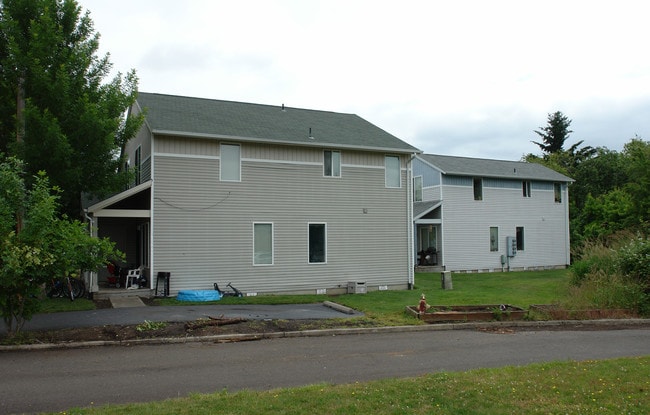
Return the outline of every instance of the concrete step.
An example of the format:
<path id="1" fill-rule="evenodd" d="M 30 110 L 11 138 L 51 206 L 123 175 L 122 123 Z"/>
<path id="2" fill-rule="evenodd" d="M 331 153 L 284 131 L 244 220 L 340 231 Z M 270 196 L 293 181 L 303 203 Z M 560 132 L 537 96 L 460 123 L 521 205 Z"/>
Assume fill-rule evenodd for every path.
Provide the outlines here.
<path id="1" fill-rule="evenodd" d="M 125 289 L 101 288 L 98 292 L 93 293 L 93 298 L 97 300 L 109 300 L 112 298 L 123 298 L 134 297 L 136 298 L 141 297 L 148 298 L 152 298 L 154 294 L 154 290 L 142 288 L 143 289 Z"/>
<path id="2" fill-rule="evenodd" d="M 117 308 L 138 307 L 144 307 L 146 306 L 139 297 L 133 297 L 126 296 L 122 297 L 111 297 L 110 300 L 112 308 Z"/>
<path id="3" fill-rule="evenodd" d="M 441 272 L 445 270 L 445 266 L 416 266 L 415 268 L 415 272 L 418 273 L 432 273 Z"/>

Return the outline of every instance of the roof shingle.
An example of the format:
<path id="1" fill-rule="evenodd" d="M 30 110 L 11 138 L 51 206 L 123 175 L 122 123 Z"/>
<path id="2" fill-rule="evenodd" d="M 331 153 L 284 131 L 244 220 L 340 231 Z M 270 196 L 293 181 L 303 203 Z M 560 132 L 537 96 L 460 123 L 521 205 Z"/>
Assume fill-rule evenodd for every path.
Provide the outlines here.
<path id="1" fill-rule="evenodd" d="M 516 179 L 527 180 L 539 180 L 565 182 L 573 182 L 574 180 L 566 176 L 540 164 L 517 161 L 510 161 L 486 159 L 462 157 L 427 154 L 422 154 L 418 156 L 431 165 L 441 170 L 445 174 L 452 175 Z"/>
<path id="2" fill-rule="evenodd" d="M 420 153 L 418 149 L 356 115 L 341 113 L 257 104 L 168 95 L 139 92 L 137 102 L 141 109 L 146 109 L 146 121 L 154 133 L 187 136 L 197 136 L 267 142 L 324 147 L 330 146 L 398 152 L 403 153 Z"/>

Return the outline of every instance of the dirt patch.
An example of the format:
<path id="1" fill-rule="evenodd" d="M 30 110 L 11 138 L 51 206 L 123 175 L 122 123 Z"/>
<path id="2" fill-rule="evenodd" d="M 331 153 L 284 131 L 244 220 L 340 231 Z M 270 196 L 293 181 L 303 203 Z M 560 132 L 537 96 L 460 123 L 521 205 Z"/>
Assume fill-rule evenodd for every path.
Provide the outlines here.
<path id="1" fill-rule="evenodd" d="M 0 335 L 0 344 L 31 344 L 54 343 L 68 343 L 94 341 L 126 341 L 140 339 L 199 337 L 207 336 L 234 334 L 247 334 L 297 331 L 336 328 L 357 327 L 374 327 L 378 325 L 364 319 L 301 320 L 248 320 L 211 324 L 202 319 L 188 322 L 172 322 L 131 325 L 108 325 L 96 327 L 88 327 L 41 331 L 26 331 L 21 333 L 18 338 L 8 341 L 5 336 Z M 94 300 L 96 309 L 112 308 L 110 300 Z M 141 298 L 147 306 L 156 306 L 153 299 Z"/>
<path id="2" fill-rule="evenodd" d="M 198 337 L 229 334 L 247 334 L 298 331 L 318 329 L 367 326 L 373 326 L 365 322 L 357 322 L 350 320 L 252 320 L 242 321 L 235 324 L 215 325 L 200 325 L 201 319 L 191 322 L 172 322 L 161 324 L 156 323 L 149 327 L 145 324 L 135 325 L 109 325 L 98 327 L 75 328 L 52 331 L 31 331 L 22 333 L 19 342 L 24 344 L 47 343 L 65 343 L 95 341 L 126 341 L 138 339 L 171 338 Z M 0 344 L 5 339 L 0 338 Z"/>

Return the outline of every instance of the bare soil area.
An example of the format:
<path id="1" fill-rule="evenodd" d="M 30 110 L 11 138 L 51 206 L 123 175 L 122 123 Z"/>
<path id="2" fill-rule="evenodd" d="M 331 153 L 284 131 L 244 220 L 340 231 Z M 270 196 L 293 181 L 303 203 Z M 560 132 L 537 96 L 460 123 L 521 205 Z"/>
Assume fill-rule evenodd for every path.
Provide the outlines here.
<path id="1" fill-rule="evenodd" d="M 143 339 L 197 337 L 232 334 L 258 334 L 335 328 L 358 327 L 375 327 L 379 325 L 365 319 L 307 320 L 256 320 L 226 319 L 211 318 L 185 322 L 171 322 L 162 324 L 154 323 L 149 326 L 145 324 L 133 325 L 108 325 L 96 327 L 73 328 L 53 331 L 27 331 L 20 334 L 18 338 L 8 341 L 4 336 L 0 336 L 0 344 L 41 344 L 52 343 L 56 344 L 95 341 L 118 341 L 127 343 L 132 340 Z M 624 324 L 617 324 L 615 320 L 610 325 L 595 324 L 587 319 L 576 325 L 571 325 L 570 330 L 609 330 L 627 328 Z M 477 330 L 500 334 L 512 334 L 518 331 L 536 330 L 540 328 L 510 327 L 506 323 L 494 328 L 481 328 Z M 97 308 L 111 308 L 110 301 L 95 301 Z M 544 330 L 566 330 L 570 327 L 551 325 Z M 609 316 L 600 316 L 600 318 L 616 318 L 623 319 L 633 317 L 616 314 Z M 634 325 L 638 328 L 650 328 L 650 322 Z M 151 302 L 150 306 L 156 306 Z"/>
<path id="2" fill-rule="evenodd" d="M 370 322 L 363 320 L 350 321 L 345 319 L 338 320 L 253 320 L 231 319 L 201 319 L 188 322 L 169 322 L 162 324 L 154 323 L 150 325 L 145 324 L 133 325 L 107 325 L 96 327 L 86 327 L 47 331 L 24 331 L 17 338 L 10 342 L 4 336 L 0 334 L 0 344 L 22 344 L 69 343 L 93 341 L 126 341 L 140 339 L 198 337 L 231 334 L 247 334 L 297 331 L 333 328 L 356 327 L 370 327 L 375 326 Z M 95 300 L 96 308 L 111 308 L 110 300 Z M 143 298 L 144 302 L 151 306 L 156 306 Z"/>

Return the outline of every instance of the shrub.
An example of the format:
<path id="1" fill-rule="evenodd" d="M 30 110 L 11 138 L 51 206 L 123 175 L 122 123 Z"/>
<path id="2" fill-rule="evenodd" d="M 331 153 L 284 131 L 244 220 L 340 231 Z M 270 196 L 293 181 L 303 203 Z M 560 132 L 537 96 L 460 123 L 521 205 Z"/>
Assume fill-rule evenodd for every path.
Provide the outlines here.
<path id="1" fill-rule="evenodd" d="M 650 288 L 650 241 L 646 238 L 638 237 L 631 240 L 617 251 L 616 265 L 619 272 L 626 277 L 636 281 Z"/>
<path id="2" fill-rule="evenodd" d="M 601 241 L 597 240 L 584 242 L 579 254 L 579 259 L 575 261 L 570 268 L 570 283 L 577 286 L 581 285 L 583 281 L 587 279 L 589 275 L 600 270 L 607 273 L 612 273 L 616 272 L 616 251 Z"/>

